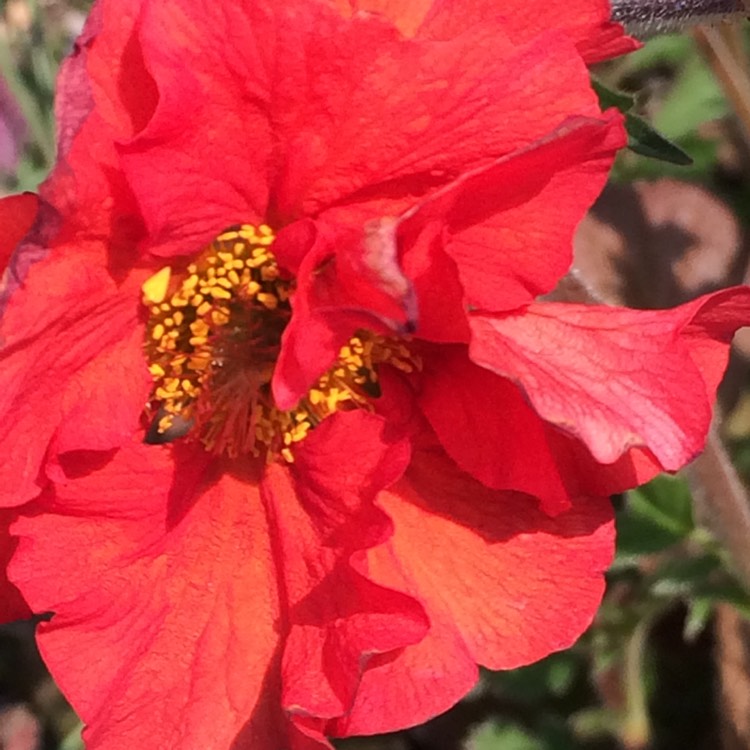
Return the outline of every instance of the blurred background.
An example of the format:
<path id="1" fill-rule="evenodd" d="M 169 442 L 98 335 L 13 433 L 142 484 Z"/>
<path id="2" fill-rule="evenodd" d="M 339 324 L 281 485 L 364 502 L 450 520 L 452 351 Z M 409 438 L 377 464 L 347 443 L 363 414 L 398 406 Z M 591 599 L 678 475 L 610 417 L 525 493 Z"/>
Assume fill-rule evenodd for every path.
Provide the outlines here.
<path id="1" fill-rule="evenodd" d="M 608 593 L 593 625 L 574 647 L 527 668 L 505 673 L 484 673 L 474 692 L 450 712 L 419 728 L 383 737 L 349 740 L 340 744 L 351 750 L 644 750 L 750 750 L 750 505 L 744 484 L 750 477 L 750 337 L 740 332 L 722 394 L 720 412 L 705 455 L 680 477 L 661 477 L 644 488 L 613 498 L 618 516 L 618 555 L 608 575 Z M 750 36 L 746 22 L 718 24 L 653 38 L 638 52 L 594 70 L 603 100 L 629 110 L 633 149 L 621 153 L 609 186 L 578 231 L 574 271 L 557 292 L 562 298 L 664 308 L 747 278 L 750 212 Z M 86 18 L 88 0 L 0 0 L 0 194 L 36 189 L 55 161 L 53 97 L 56 70 Z M 0 627 L 0 750 L 75 750 L 80 748 L 80 723 L 46 672 L 34 646 L 32 623 Z"/>

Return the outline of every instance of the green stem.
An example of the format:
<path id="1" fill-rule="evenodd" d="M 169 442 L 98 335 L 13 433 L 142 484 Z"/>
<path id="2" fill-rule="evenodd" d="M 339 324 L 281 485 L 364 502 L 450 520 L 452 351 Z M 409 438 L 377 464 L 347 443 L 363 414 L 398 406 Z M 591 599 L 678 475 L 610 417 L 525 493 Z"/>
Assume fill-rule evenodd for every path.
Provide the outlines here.
<path id="1" fill-rule="evenodd" d="M 650 741 L 651 730 L 645 686 L 644 668 L 650 619 L 643 619 L 636 627 L 626 647 L 623 668 L 623 677 L 625 697 L 625 713 L 620 734 L 621 739 L 625 747 L 629 750 L 640 750 L 647 747 Z"/>

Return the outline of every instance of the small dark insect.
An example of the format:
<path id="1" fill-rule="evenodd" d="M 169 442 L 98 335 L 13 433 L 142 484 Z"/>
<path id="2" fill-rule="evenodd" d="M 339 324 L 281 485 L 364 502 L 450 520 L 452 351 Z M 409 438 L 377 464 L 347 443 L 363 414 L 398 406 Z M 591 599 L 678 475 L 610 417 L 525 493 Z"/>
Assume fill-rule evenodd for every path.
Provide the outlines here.
<path id="1" fill-rule="evenodd" d="M 162 407 L 154 417 L 144 439 L 144 443 L 152 445 L 160 445 L 172 442 L 187 435 L 193 425 L 193 420 L 184 418 L 177 415 L 172 418 L 172 424 L 166 430 L 160 431 L 159 426 L 160 422 L 166 416 L 166 412 Z"/>

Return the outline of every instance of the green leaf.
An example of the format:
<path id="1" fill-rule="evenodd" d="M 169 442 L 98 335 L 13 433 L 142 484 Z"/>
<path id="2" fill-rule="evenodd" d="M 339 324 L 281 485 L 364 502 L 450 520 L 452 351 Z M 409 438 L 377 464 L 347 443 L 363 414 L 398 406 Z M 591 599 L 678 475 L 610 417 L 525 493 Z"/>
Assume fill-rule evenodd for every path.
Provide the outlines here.
<path id="1" fill-rule="evenodd" d="M 674 85 L 664 103 L 654 116 L 654 127 L 670 139 L 680 139 L 693 132 L 704 123 L 724 117 L 729 113 L 729 106 L 712 72 L 702 60 L 700 55 L 695 54 L 688 59 L 682 68 Z"/>
<path id="2" fill-rule="evenodd" d="M 668 140 L 644 120 L 631 112 L 634 102 L 633 98 L 620 92 L 612 90 L 596 79 L 592 79 L 592 86 L 598 97 L 602 109 L 614 107 L 625 114 L 625 126 L 629 136 L 628 147 L 640 155 L 683 166 L 692 165 L 692 158 L 678 146 Z"/>
<path id="3" fill-rule="evenodd" d="M 696 557 L 669 560 L 649 577 L 649 585 L 652 595 L 662 598 L 680 598 L 687 602 L 689 607 L 697 607 L 696 613 L 692 617 L 697 621 L 688 623 L 691 629 L 697 628 L 702 612 L 701 608 L 710 607 L 718 603 L 726 603 L 731 605 L 745 617 L 750 618 L 750 595 L 724 567 L 720 555 L 713 553 L 709 553 Z"/>
<path id="4" fill-rule="evenodd" d="M 692 498 L 689 487 L 683 478 L 662 474 L 643 486 L 629 493 L 629 506 L 633 511 L 647 516 L 665 528 L 673 531 L 681 536 L 687 535 L 695 529 L 692 510 Z"/>
<path id="5" fill-rule="evenodd" d="M 691 157 L 677 145 L 667 139 L 644 120 L 630 113 L 625 114 L 625 126 L 629 136 L 628 146 L 631 150 L 640 155 L 681 166 L 687 166 L 692 165 L 693 161 Z"/>
<path id="6" fill-rule="evenodd" d="M 491 721 L 480 725 L 471 735 L 466 744 L 476 750 L 545 750 L 545 743 L 515 724 Z"/>
<path id="7" fill-rule="evenodd" d="M 84 744 L 82 738 L 83 723 L 78 723 L 63 739 L 59 747 L 59 750 L 85 750 Z"/>
<path id="8" fill-rule="evenodd" d="M 690 155 L 693 161 L 690 166 L 673 164 L 648 158 L 643 158 L 634 152 L 625 150 L 621 152 L 615 164 L 613 179 L 622 182 L 630 182 L 642 179 L 652 180 L 667 176 L 671 176 L 681 180 L 690 181 L 708 181 L 714 172 L 716 166 L 718 143 L 714 140 L 703 138 L 694 132 L 676 140 L 675 144 Z"/>
<path id="9" fill-rule="evenodd" d="M 717 556 L 710 554 L 697 557 L 670 560 L 658 569 L 650 577 L 650 590 L 654 596 L 673 598 L 694 596 L 699 593 L 706 593 L 707 581 L 709 576 L 721 570 L 721 561 Z"/>
<path id="10" fill-rule="evenodd" d="M 581 673 L 582 665 L 580 657 L 570 651 L 563 651 L 551 655 L 540 661 L 518 669 L 486 673 L 487 684 L 495 694 L 511 696 L 513 700 L 531 704 L 544 701 L 550 694 L 560 698 L 567 693 Z"/>
<path id="11" fill-rule="evenodd" d="M 678 67 L 696 54 L 695 44 L 690 37 L 676 34 L 659 36 L 652 38 L 638 50 L 630 54 L 623 60 L 627 73 L 631 74 L 635 71 L 641 71 L 660 66 Z"/>
<path id="12" fill-rule="evenodd" d="M 655 553 L 669 547 L 680 540 L 681 536 L 656 524 L 650 519 L 639 514 L 631 514 L 626 510 L 616 516 L 617 538 L 617 554 L 614 565 L 615 570 L 631 567 L 637 565 L 639 556 Z"/>
<path id="13" fill-rule="evenodd" d="M 711 70 L 698 50 L 695 41 L 686 35 L 667 35 L 652 39 L 639 50 L 623 59 L 623 68 L 620 73 L 620 80 L 646 78 L 655 74 L 662 78 L 668 70 L 667 76 L 672 82 L 666 96 L 660 95 L 659 107 L 654 108 L 653 127 L 668 140 L 682 142 L 687 137 L 695 134 L 696 129 L 705 122 L 724 117 L 730 111 L 726 99 Z"/>
<path id="14" fill-rule="evenodd" d="M 591 85 L 598 97 L 600 106 L 603 110 L 613 107 L 626 114 L 634 105 L 634 101 L 633 97 L 618 91 L 613 90 L 597 79 L 591 78 Z"/>
<path id="15" fill-rule="evenodd" d="M 710 600 L 703 598 L 696 598 L 688 601 L 688 610 L 683 629 L 683 635 L 686 642 L 690 643 L 700 636 L 706 628 L 710 620 L 713 610 L 713 604 Z"/>
<path id="16" fill-rule="evenodd" d="M 628 493 L 626 506 L 617 516 L 618 557 L 620 564 L 644 554 L 651 554 L 662 550 L 678 542 L 694 530 L 690 491 L 684 481 L 674 477 L 663 475 L 644 486 Z"/>
<path id="17" fill-rule="evenodd" d="M 697 595 L 714 603 L 726 603 L 731 605 L 744 617 L 750 619 L 750 596 L 737 581 L 726 576 L 723 580 L 717 581 L 705 581 L 696 586 Z"/>

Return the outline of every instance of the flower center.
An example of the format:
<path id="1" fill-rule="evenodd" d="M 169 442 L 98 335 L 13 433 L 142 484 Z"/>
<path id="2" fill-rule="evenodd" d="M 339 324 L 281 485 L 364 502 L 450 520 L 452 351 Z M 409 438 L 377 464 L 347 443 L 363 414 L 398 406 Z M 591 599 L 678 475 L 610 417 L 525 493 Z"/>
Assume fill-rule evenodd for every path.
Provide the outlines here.
<path id="1" fill-rule="evenodd" d="M 242 225 L 220 234 L 182 274 L 173 274 L 171 267 L 164 267 L 143 284 L 143 302 L 149 308 L 145 352 L 154 386 L 148 410 L 153 419 L 148 442 L 167 442 L 188 432 L 212 452 L 233 457 L 246 454 L 293 461 L 292 445 L 302 440 L 323 419 L 341 409 L 372 408 L 371 401 L 380 394 L 378 367 L 385 362 L 407 373 L 419 365 L 402 340 L 391 339 L 366 331 L 358 331 L 341 350 L 337 360 L 293 410 L 283 411 L 275 406 L 271 392 L 271 379 L 280 348 L 281 335 L 291 316 L 290 296 L 294 288 L 293 280 L 283 275 L 270 248 L 275 240 L 272 230 L 267 226 Z"/>

